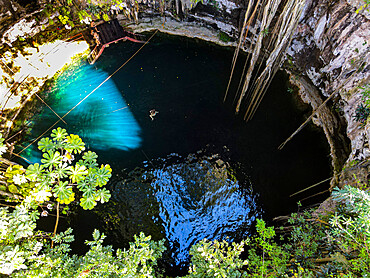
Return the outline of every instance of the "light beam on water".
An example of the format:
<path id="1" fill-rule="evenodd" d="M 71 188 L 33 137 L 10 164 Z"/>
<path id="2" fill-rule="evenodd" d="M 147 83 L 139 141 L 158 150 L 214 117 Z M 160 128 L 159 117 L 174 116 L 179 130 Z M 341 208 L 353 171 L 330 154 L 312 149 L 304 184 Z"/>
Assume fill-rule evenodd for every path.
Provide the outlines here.
<path id="1" fill-rule="evenodd" d="M 78 134 L 90 148 L 101 150 L 113 149 L 128 150 L 139 148 L 141 144 L 141 140 L 140 136 L 141 130 L 131 111 L 129 106 L 125 101 L 113 81 L 110 79 L 73 110 L 64 118 L 68 125 L 59 122 L 58 126 L 66 128 L 68 133 Z M 49 96 L 47 100 L 50 106 L 61 116 L 65 114 L 76 105 L 109 76 L 107 73 L 84 62 L 83 64 L 69 68 L 58 77 L 55 85 L 46 92 Z M 50 110 L 44 109 L 39 117 L 48 119 L 48 121 L 38 121 L 37 125 L 32 127 L 32 132 L 33 136 L 38 137 L 44 130 L 49 129 L 50 119 L 59 120 Z M 38 154 L 32 151 L 31 160 L 36 162 Z"/>
<path id="2" fill-rule="evenodd" d="M 187 269 L 188 251 L 191 245 L 204 238 L 239 240 L 247 237 L 256 218 L 262 216 L 262 204 L 264 217 L 284 215 L 296 209 L 296 201 L 288 195 L 328 176 L 327 148 L 321 145 L 322 140 L 311 132 L 302 133 L 301 139 L 294 142 L 282 153 L 276 149 L 288 132 L 301 122 L 302 114 L 293 105 L 292 96 L 286 92 L 285 77 L 275 78 L 255 118 L 247 124 L 235 118 L 222 102 L 233 53 L 194 42 L 181 40 L 171 41 L 165 38 L 157 44 L 152 42 L 133 60 L 66 117 L 68 132 L 80 135 L 91 149 L 104 149 L 99 154 L 99 163 L 110 163 L 114 172 L 108 186 L 112 194 L 111 201 L 90 212 L 81 211 L 75 215 L 73 226 L 77 244 L 73 248 L 79 252 L 85 248 L 84 242 L 96 228 L 104 232 L 115 248 L 127 247 L 134 235 L 142 231 L 156 240 L 166 238 L 168 252 L 165 257 L 171 268 Z M 126 43 L 111 46 L 94 66 L 84 64 L 63 73 L 49 93 L 48 103 L 62 116 L 88 94 L 107 77 L 107 72 L 112 73 L 137 49 L 137 45 Z M 38 117 L 33 119 L 32 136 L 36 138 L 52 125 L 58 118 L 45 107 Z M 153 121 L 149 118 L 148 111 L 154 108 L 160 112 Z M 206 155 L 198 153 L 206 147 Z M 196 155 L 194 159 L 188 158 L 189 153 Z M 179 157 L 168 157 L 175 152 Z M 143 166 L 143 159 L 150 161 Z M 128 109 L 124 100 L 131 105 Z M 220 157 L 212 159 L 216 153 Z M 250 189 L 252 185 L 257 194 Z"/>

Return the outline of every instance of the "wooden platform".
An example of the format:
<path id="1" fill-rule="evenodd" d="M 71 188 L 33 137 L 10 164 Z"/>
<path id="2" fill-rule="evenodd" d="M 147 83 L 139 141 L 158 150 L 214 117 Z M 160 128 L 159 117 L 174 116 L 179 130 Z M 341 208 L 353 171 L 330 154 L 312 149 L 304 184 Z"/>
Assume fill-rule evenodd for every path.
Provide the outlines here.
<path id="1" fill-rule="evenodd" d="M 119 23 L 117 19 L 113 19 L 113 20 L 91 27 L 91 33 L 95 39 L 96 45 L 92 52 L 88 55 L 88 60 L 90 64 L 94 64 L 103 52 L 105 48 L 109 46 L 110 44 L 115 43 L 121 40 L 125 41 L 128 40 L 139 43 L 145 43 L 137 39 L 136 35 L 130 32 L 123 29 Z"/>

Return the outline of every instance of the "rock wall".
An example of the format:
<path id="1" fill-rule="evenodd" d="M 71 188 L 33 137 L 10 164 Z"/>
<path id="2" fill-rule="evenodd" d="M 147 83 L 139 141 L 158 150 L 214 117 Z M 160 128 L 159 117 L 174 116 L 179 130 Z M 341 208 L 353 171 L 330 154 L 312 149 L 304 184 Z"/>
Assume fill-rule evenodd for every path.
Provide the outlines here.
<path id="1" fill-rule="evenodd" d="M 157 30 L 168 34 L 179 35 L 196 38 L 216 43 L 225 46 L 235 46 L 238 38 L 240 16 L 243 11 L 242 7 L 234 1 L 222 0 L 205 0 L 196 4 L 186 0 L 179 1 L 169 0 L 165 1 L 165 9 L 161 9 L 156 3 L 156 1 L 142 0 L 138 2 L 141 4 L 137 22 L 133 24 L 122 14 L 118 14 L 118 19 L 126 26 L 139 33 Z M 220 32 L 229 35 L 230 41 L 226 41 L 220 40 Z"/>
<path id="2" fill-rule="evenodd" d="M 361 0 L 307 0 L 291 45 L 288 50 L 286 68 L 291 74 L 291 82 L 299 88 L 299 93 L 303 101 L 310 104 L 314 110 L 318 108 L 324 100 L 334 93 L 331 100 L 315 114 L 313 122 L 322 128 L 330 145 L 334 178 L 331 186 L 337 185 L 339 181 L 338 177 L 344 165 L 354 160 L 363 161 L 370 158 L 370 124 L 363 125 L 355 120 L 354 115 L 356 109 L 362 100 L 362 90 L 358 88 L 369 83 L 370 75 L 370 58 L 369 54 L 370 46 L 370 12 L 365 9 L 355 12 L 365 3 Z M 245 9 L 246 3 L 223 0 L 206 1 L 192 9 L 180 24 L 190 31 L 190 35 L 201 37 L 202 29 L 193 30 L 186 25 L 204 26 L 208 30 L 213 29 L 213 33 L 205 35 L 205 40 L 221 31 L 237 39 Z M 249 40 L 253 42 L 259 22 L 258 21 L 251 27 Z M 347 166 L 346 174 L 342 176 L 342 184 L 345 176 L 349 178 L 353 175 Z M 162 20 L 162 29 L 166 28 L 166 22 Z M 217 41 L 216 37 L 207 40 Z"/>
<path id="3" fill-rule="evenodd" d="M 322 127 L 330 144 L 335 174 L 339 173 L 346 161 L 363 161 L 370 158 L 370 124 L 362 125 L 355 121 L 354 115 L 356 109 L 362 100 L 362 93 L 358 87 L 369 83 L 370 67 L 369 63 L 370 35 L 369 11 L 365 10 L 356 13 L 357 9 L 363 4 L 363 0 L 307 0 L 296 32 L 293 37 L 292 43 L 287 52 L 287 59 L 286 68 L 291 74 L 291 82 L 296 85 L 303 100 L 308 103 L 315 109 L 328 97 L 336 92 L 331 101 L 317 113 L 313 120 L 315 124 Z M 223 45 L 235 46 L 248 2 L 237 0 L 205 0 L 201 3 L 194 4 L 188 0 L 169 0 L 165 1 L 147 0 L 139 0 L 139 9 L 128 0 L 126 8 L 135 7 L 135 21 L 126 18 L 129 11 L 122 12 L 113 11 L 124 24 L 136 32 L 143 32 L 155 29 L 172 34 L 196 37 Z M 254 42 L 258 29 L 258 20 L 249 30 L 249 42 Z M 220 38 L 222 33 L 227 35 L 235 40 L 225 41 Z M 351 177 L 350 171 L 345 175 Z M 332 185 L 337 184 L 334 180 Z"/>
<path id="4" fill-rule="evenodd" d="M 337 94 L 329 104 L 318 113 L 318 117 L 314 122 L 323 127 L 331 147 L 334 168 L 338 173 L 349 154 L 348 161 L 358 160 L 363 161 L 370 157 L 369 142 L 370 130 L 368 124 L 364 126 L 357 122 L 354 117 L 356 109 L 363 99 L 360 87 L 369 83 L 370 75 L 370 58 L 369 54 L 370 46 L 370 31 L 369 12 L 365 10 L 359 13 L 355 13 L 363 1 L 341 0 L 337 1 L 321 0 L 307 0 L 305 10 L 288 53 L 292 58 L 295 67 L 295 72 L 318 89 L 322 99 L 329 97 L 333 92 Z M 317 92 L 313 90 L 301 90 L 304 99 L 315 109 L 322 100 L 318 100 Z M 350 150 L 347 146 L 346 136 L 350 141 Z M 302 86 L 305 82 L 301 82 L 300 88 L 308 86 Z M 350 172 L 346 174 L 347 178 L 351 176 Z"/>
<path id="5" fill-rule="evenodd" d="M 318 108 L 326 98 L 336 92 L 328 103 L 318 111 L 313 119 L 314 123 L 323 128 L 331 149 L 332 163 L 335 178 L 332 182 L 332 186 L 338 185 L 338 176 L 347 161 L 359 160 L 363 161 L 370 157 L 369 141 L 370 131 L 369 125 L 364 126 L 355 121 L 354 115 L 356 109 L 361 102 L 362 94 L 359 87 L 369 83 L 370 67 L 369 63 L 370 35 L 369 11 L 362 9 L 359 13 L 355 12 L 364 2 L 360 0 L 307 0 L 291 45 L 287 52 L 287 64 L 286 68 L 291 75 L 291 82 L 299 88 L 299 93 L 303 101 L 310 104 L 314 110 Z M 138 25 L 133 28 L 139 32 L 156 28 L 164 32 L 179 34 L 200 38 L 222 44 L 217 37 L 218 32 L 224 32 L 235 39 L 234 43 L 229 41 L 228 45 L 234 45 L 240 31 L 241 21 L 244 15 L 246 3 L 234 1 L 220 0 L 202 2 L 188 11 L 181 22 L 171 17 L 150 15 L 143 13 Z M 249 41 L 253 41 L 259 22 L 251 27 Z"/>

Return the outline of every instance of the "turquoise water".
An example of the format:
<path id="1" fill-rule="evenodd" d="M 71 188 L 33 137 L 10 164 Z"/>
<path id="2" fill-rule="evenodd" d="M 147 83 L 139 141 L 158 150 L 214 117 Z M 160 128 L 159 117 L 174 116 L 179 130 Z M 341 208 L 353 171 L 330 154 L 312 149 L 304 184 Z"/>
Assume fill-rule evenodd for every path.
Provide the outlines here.
<path id="1" fill-rule="evenodd" d="M 78 64 L 71 67 L 59 76 L 54 86 L 43 93 L 49 94 L 48 102 L 52 104 L 53 110 L 61 117 L 66 115 L 63 119 L 67 124 L 61 121 L 56 125 L 67 129 L 69 133 L 77 134 L 83 138 L 88 148 L 99 150 L 117 149 L 126 151 L 139 148 L 142 140 L 140 136 L 141 129 L 134 117 L 129 106 L 124 99 L 112 79 L 108 79 L 95 93 L 93 90 L 109 77 L 108 73 L 94 67 L 83 61 L 82 64 Z M 50 126 L 59 120 L 58 118 L 50 109 L 46 108 L 32 127 L 32 134 L 36 137 L 40 134 L 49 129 Z M 40 158 L 39 153 L 33 145 L 26 157 L 32 162 L 38 162 Z M 45 136 L 51 133 L 47 132 Z"/>
<path id="2" fill-rule="evenodd" d="M 314 128 L 305 128 L 281 152 L 276 149 L 304 120 L 310 109 L 297 109 L 294 95 L 288 92 L 286 77 L 282 72 L 277 74 L 253 120 L 247 124 L 234 114 L 231 96 L 226 104 L 222 102 L 229 75 L 233 52 L 193 40 L 155 35 L 157 36 L 129 63 L 65 117 L 67 125 L 60 122 L 55 126 L 62 126 L 70 133 L 79 134 L 90 149 L 98 153 L 100 163 L 110 163 L 114 172 L 108 187 L 112 193 L 111 202 L 91 212 L 79 211 L 69 219 L 76 235 L 75 252 L 84 252 L 84 239 L 89 238 L 94 228 L 98 228 L 108 235 L 107 242 L 115 247 L 126 247 L 136 233 L 142 231 L 156 239 L 166 238 L 167 251 L 164 263 L 168 273 L 175 274 L 186 269 L 189 258 L 188 251 L 191 245 L 203 238 L 237 240 L 247 237 L 253 230 L 255 219 L 262 216 L 267 220 L 296 210 L 296 201 L 323 190 L 327 184 L 294 198 L 288 198 L 291 194 L 329 177 L 330 171 L 327 144 L 322 133 Z M 129 58 L 141 45 L 127 42 L 110 46 L 93 66 L 83 62 L 67 69 L 44 94 L 45 99 L 59 115 L 63 115 L 75 106 Z M 24 141 L 24 145 L 36 138 L 57 121 L 57 117 L 44 106 L 30 121 L 32 132 Z M 29 160 L 36 161 L 39 155 L 34 146 L 23 153 Z M 152 121 L 148 112 L 154 108 L 159 112 Z M 309 199 L 304 205 L 312 204 L 319 199 Z M 236 75 L 242 70 L 239 64 Z"/>

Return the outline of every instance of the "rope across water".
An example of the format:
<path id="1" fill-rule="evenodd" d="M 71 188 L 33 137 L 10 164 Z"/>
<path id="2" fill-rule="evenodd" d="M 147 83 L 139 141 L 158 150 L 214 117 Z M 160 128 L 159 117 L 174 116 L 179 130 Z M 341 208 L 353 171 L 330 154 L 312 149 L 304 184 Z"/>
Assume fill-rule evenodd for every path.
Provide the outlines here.
<path id="1" fill-rule="evenodd" d="M 98 89 L 113 76 L 121 69 L 133 58 L 138 54 L 151 39 L 155 36 L 158 31 L 157 29 L 151 36 L 134 54 L 119 67 L 110 75 L 94 89 L 79 102 L 66 113 L 58 120 L 51 126 L 39 136 L 30 143 L 19 152 L 16 154 L 19 155 L 25 150 L 42 137 L 48 132 L 64 118 L 77 107 L 91 95 Z"/>

